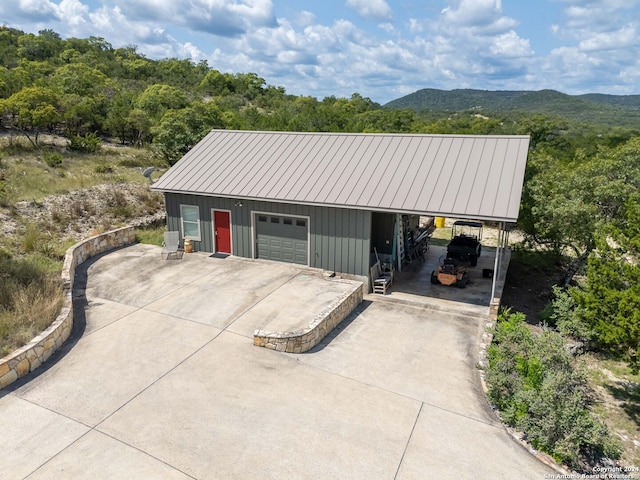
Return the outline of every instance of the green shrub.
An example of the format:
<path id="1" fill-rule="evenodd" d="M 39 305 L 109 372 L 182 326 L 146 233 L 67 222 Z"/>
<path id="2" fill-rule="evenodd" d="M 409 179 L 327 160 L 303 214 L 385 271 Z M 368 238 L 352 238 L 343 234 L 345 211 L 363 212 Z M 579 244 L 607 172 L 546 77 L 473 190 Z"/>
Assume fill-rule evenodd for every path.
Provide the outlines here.
<path id="1" fill-rule="evenodd" d="M 152 227 L 141 227 L 135 229 L 135 238 L 137 242 L 141 243 L 154 245 L 161 246 L 164 240 L 164 232 L 166 231 L 166 227 L 164 226 Z"/>
<path id="2" fill-rule="evenodd" d="M 555 328 L 562 334 L 583 342 L 587 343 L 593 338 L 593 333 L 576 312 L 577 304 L 570 291 L 553 286 L 553 299 L 545 308 L 541 315 L 545 323 Z"/>
<path id="3" fill-rule="evenodd" d="M 106 174 L 113 173 L 113 168 L 112 166 L 105 163 L 100 163 L 102 164 L 99 164 L 94 167 L 94 171 L 99 174 Z"/>
<path id="4" fill-rule="evenodd" d="M 93 133 L 87 133 L 84 135 L 71 135 L 68 139 L 67 147 L 73 151 L 88 153 L 94 153 L 98 152 L 101 148 L 101 141 L 97 134 Z"/>
<path id="5" fill-rule="evenodd" d="M 46 264 L 42 262 L 43 258 L 48 258 L 55 261 L 60 260 L 60 256 L 49 231 L 51 227 L 45 228 L 41 225 L 32 223 L 27 225 L 26 230 L 21 240 L 22 251 L 27 254 L 31 254 L 31 262 L 37 262 L 40 268 L 45 268 Z M 60 267 L 56 266 L 54 269 Z"/>
<path id="6" fill-rule="evenodd" d="M 51 168 L 58 168 L 63 165 L 62 164 L 63 157 L 62 156 L 59 152 L 52 152 L 48 153 L 44 153 L 44 160 L 47 165 Z"/>
<path id="7" fill-rule="evenodd" d="M 132 217 L 134 213 L 133 207 L 128 203 L 127 198 L 124 192 L 116 188 L 111 190 L 107 202 L 110 209 L 112 213 L 115 217 L 124 219 Z"/>
<path id="8" fill-rule="evenodd" d="M 486 376 L 489 400 L 499 409 L 501 418 L 509 425 L 524 432 L 528 441 L 536 448 L 546 452 L 575 469 L 589 471 L 588 466 L 597 464 L 603 457 L 618 458 L 622 452 L 619 443 L 610 436 L 606 426 L 592 415 L 589 409 L 592 396 L 584 370 L 578 367 L 575 360 L 567 351 L 564 337 L 557 332 L 547 331 L 534 335 L 526 324 L 524 314 L 502 311 L 494 330 L 494 341 L 487 350 L 489 366 Z"/>
<path id="9" fill-rule="evenodd" d="M 41 242 L 43 241 L 43 236 L 41 231 L 39 227 L 35 224 L 28 224 L 25 233 L 22 239 L 22 248 L 25 253 L 32 253 L 37 251 Z"/>

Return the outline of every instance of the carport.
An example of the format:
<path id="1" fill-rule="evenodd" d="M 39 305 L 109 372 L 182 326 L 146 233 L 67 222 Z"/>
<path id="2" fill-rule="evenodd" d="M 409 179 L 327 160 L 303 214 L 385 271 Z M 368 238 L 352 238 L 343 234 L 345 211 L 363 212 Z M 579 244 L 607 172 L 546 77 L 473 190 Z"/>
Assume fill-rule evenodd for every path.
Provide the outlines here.
<path id="1" fill-rule="evenodd" d="M 426 216 L 396 214 L 390 216 L 390 223 L 385 226 L 389 234 L 385 235 L 380 227 L 376 227 L 378 215 L 374 214 L 372 241 L 374 250 L 372 262 L 379 261 L 386 266 L 393 265 L 395 272 L 393 285 L 391 290 L 429 297 L 439 297 L 464 300 L 465 294 L 454 288 L 438 292 L 430 288 L 430 275 L 447 255 L 446 246 L 434 245 L 430 238 L 435 229 L 433 223 L 434 217 Z M 477 278 L 481 278 L 483 271 L 490 271 L 490 278 L 482 283 L 491 283 L 490 293 L 486 292 L 482 295 L 482 303 L 493 305 L 499 304 L 500 282 L 504 280 L 510 257 L 508 247 L 510 230 L 513 224 L 505 222 L 491 223 L 492 231 L 498 231 L 494 241 L 493 237 L 489 245 L 483 243 L 478 265 L 467 269 Z M 416 255 L 407 253 L 414 247 L 410 242 L 424 236 L 429 249 L 423 252 L 421 247 Z M 469 303 L 480 302 L 477 293 L 465 296 L 470 298 Z M 486 224 L 482 228 L 487 229 Z M 439 217 L 444 221 L 444 217 Z"/>

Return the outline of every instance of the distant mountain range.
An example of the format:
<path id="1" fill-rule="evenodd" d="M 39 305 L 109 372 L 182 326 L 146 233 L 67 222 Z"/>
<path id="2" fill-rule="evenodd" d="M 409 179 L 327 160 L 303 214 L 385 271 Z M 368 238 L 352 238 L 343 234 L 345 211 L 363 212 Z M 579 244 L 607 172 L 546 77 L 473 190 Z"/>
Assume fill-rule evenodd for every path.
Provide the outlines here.
<path id="1" fill-rule="evenodd" d="M 494 91 L 463 89 L 449 90 L 423 89 L 387 103 L 384 107 L 394 109 L 410 109 L 418 112 L 425 111 L 457 112 L 471 110 L 489 112 L 525 112 L 559 116 L 573 120 L 599 124 L 640 128 L 640 95 L 613 95 L 599 94 L 569 95 L 553 90 L 529 91 Z"/>

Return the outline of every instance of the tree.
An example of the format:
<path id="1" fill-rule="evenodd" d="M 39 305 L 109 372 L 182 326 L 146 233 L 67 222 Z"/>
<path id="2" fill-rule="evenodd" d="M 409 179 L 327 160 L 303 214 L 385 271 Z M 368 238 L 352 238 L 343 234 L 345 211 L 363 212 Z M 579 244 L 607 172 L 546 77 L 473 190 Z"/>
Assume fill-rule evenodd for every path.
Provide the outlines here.
<path id="1" fill-rule="evenodd" d="M 562 286 L 568 285 L 577 271 L 583 267 L 590 253 L 594 249 L 596 231 L 609 223 L 616 223 L 626 202 L 640 191 L 640 138 L 633 138 L 624 144 L 614 148 L 601 147 L 595 156 L 587 156 L 579 149 L 571 162 L 559 161 L 544 148 L 530 154 L 525 180 L 519 225 L 533 242 L 548 246 L 560 254 L 566 249 L 570 250 L 575 260 L 567 272 Z"/>
<path id="2" fill-rule="evenodd" d="M 187 98 L 178 88 L 164 84 L 155 84 L 146 88 L 144 92 L 138 97 L 137 107 L 147 113 L 152 120 L 159 120 L 166 111 L 170 109 L 181 109 L 186 107 L 189 103 Z"/>
<path id="3" fill-rule="evenodd" d="M 217 70 L 210 70 L 205 76 L 200 83 L 200 88 L 206 95 L 213 96 L 219 96 L 229 94 L 235 91 L 233 75 L 226 73 L 222 73 Z"/>
<path id="4" fill-rule="evenodd" d="M 136 100 L 136 96 L 133 92 L 127 91 L 119 91 L 114 97 L 109 106 L 105 126 L 107 128 L 120 139 L 121 144 L 124 145 L 128 140 L 135 141 L 134 130 L 129 117 L 135 105 Z"/>
<path id="5" fill-rule="evenodd" d="M 170 58 L 164 59 L 158 61 L 156 67 L 161 82 L 185 89 L 192 89 L 200 84 L 206 73 L 206 71 L 203 72 L 202 66 L 195 66 L 191 60 L 183 59 Z"/>
<path id="6" fill-rule="evenodd" d="M 83 133 L 102 131 L 107 113 L 106 99 L 103 95 L 93 96 L 83 96 L 76 94 L 67 94 L 62 96 L 60 103 L 62 114 L 66 129 L 66 135 L 79 135 Z"/>
<path id="7" fill-rule="evenodd" d="M 4 26 L 0 26 L 0 65 L 6 68 L 12 68 L 18 65 L 19 57 L 17 52 L 18 48 L 18 38 L 22 33 L 21 31 Z"/>
<path id="8" fill-rule="evenodd" d="M 159 124 L 151 129 L 154 136 L 154 144 L 169 164 L 173 164 L 205 136 L 212 128 L 224 126 L 220 112 L 214 104 L 196 103 L 190 107 L 179 110 L 168 110 L 163 116 Z"/>
<path id="9" fill-rule="evenodd" d="M 105 88 L 113 85 L 113 81 L 102 72 L 83 63 L 73 63 L 64 65 L 56 69 L 50 81 L 52 87 L 57 89 L 63 94 L 75 94 L 83 96 L 92 95 L 103 93 Z"/>
<path id="10" fill-rule="evenodd" d="M 18 38 L 18 48 L 17 52 L 20 57 L 29 60 L 48 60 L 58 55 L 62 50 L 62 40 L 59 34 L 51 30 L 41 30 L 38 36 L 31 34 L 27 34 L 23 35 Z"/>
<path id="11" fill-rule="evenodd" d="M 150 117 L 142 110 L 138 108 L 133 108 L 126 117 L 126 124 L 130 127 L 133 139 L 136 146 L 141 147 L 150 140 L 152 123 Z"/>
<path id="12" fill-rule="evenodd" d="M 32 86 L 33 82 L 29 73 L 24 67 L 18 67 L 11 69 L 6 69 L 0 66 L 0 98 L 7 98 L 18 92 L 23 88 L 28 86 Z"/>
<path id="13" fill-rule="evenodd" d="M 520 121 L 517 133 L 531 136 L 531 147 L 535 148 L 542 145 L 551 146 L 561 150 L 567 146 L 566 133 L 568 129 L 568 125 L 565 120 L 558 118 L 554 118 L 539 114 L 524 118 Z"/>
<path id="14" fill-rule="evenodd" d="M 407 133 L 412 132 L 416 122 L 415 113 L 411 110 L 389 110 L 376 109 L 357 114 L 355 118 L 355 127 L 357 131 L 369 133 L 381 132 L 396 133 Z"/>
<path id="15" fill-rule="evenodd" d="M 261 95 L 266 84 L 265 80 L 254 73 L 239 73 L 235 75 L 234 92 L 243 96 L 249 100 L 253 100 Z"/>
<path id="16" fill-rule="evenodd" d="M 0 107 L 9 117 L 9 122 L 8 127 L 21 131 L 27 138 L 31 142 L 34 147 L 38 147 L 38 137 L 40 132 L 44 129 L 51 127 L 58 122 L 60 115 L 58 109 L 58 98 L 54 91 L 48 88 L 40 87 L 27 87 L 0 103 Z M 33 132 L 33 139 L 31 135 Z"/>
<path id="17" fill-rule="evenodd" d="M 575 313 L 593 333 L 593 338 L 597 347 L 627 360 L 634 371 L 640 370 L 640 201 L 638 197 L 625 203 L 623 220 L 616 225 L 611 223 L 601 228 L 596 239 L 596 248 L 589 258 L 586 279 L 583 286 L 570 290 L 578 306 Z"/>
<path id="18" fill-rule="evenodd" d="M 66 128 L 69 134 L 75 135 L 88 132 L 101 131 L 107 115 L 107 109 L 108 97 L 114 96 L 117 89 L 115 82 L 102 72 L 83 63 L 70 63 L 56 69 L 50 80 L 50 85 L 60 93 L 60 101 L 62 117 L 66 124 Z"/>

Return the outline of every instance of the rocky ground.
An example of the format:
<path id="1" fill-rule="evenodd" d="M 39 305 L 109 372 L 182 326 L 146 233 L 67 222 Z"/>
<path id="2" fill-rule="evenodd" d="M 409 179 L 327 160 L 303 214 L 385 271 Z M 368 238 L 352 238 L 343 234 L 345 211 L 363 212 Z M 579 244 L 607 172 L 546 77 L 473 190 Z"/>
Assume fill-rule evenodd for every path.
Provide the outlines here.
<path id="1" fill-rule="evenodd" d="M 106 184 L 63 194 L 51 195 L 40 201 L 23 201 L 14 203 L 0 211 L 0 237 L 13 237 L 24 234 L 26 224 L 36 225 L 44 233 L 67 239 L 79 240 L 124 224 L 137 226 L 154 224 L 165 219 L 163 200 L 161 195 L 151 191 L 148 184 L 130 183 L 122 184 Z"/>

